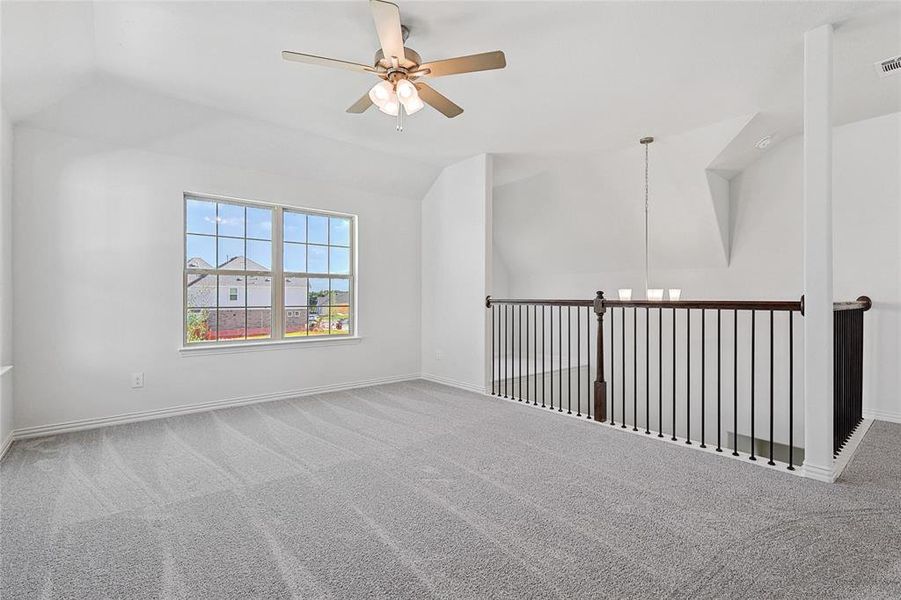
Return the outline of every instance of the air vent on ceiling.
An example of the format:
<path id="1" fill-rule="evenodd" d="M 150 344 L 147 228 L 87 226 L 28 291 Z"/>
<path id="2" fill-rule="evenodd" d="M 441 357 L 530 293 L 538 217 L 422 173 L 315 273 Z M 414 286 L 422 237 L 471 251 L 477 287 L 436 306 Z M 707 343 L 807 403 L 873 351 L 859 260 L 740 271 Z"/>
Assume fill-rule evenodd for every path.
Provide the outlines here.
<path id="1" fill-rule="evenodd" d="M 888 58 L 873 64 L 880 77 L 887 77 L 891 75 L 896 75 L 901 74 L 901 56 L 897 56 Z"/>

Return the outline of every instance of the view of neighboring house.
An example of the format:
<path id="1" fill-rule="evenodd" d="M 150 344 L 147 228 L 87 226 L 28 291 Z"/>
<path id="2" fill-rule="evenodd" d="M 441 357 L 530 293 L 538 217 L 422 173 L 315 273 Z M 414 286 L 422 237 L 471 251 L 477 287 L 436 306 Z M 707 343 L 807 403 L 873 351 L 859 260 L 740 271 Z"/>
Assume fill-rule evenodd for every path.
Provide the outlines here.
<path id="1" fill-rule="evenodd" d="M 267 272 L 265 267 L 246 257 L 232 257 L 222 264 L 218 269 L 236 271 L 235 275 L 219 275 L 192 273 L 187 274 L 187 304 L 189 308 L 189 341 L 208 341 L 219 339 L 265 338 L 271 335 L 272 280 L 270 276 L 250 275 L 245 272 Z M 344 334 L 348 332 L 350 290 L 347 279 L 323 278 L 286 277 L 284 286 L 285 300 L 285 334 L 292 337 L 308 335 Z M 210 270 L 215 269 L 208 262 L 198 257 L 192 257 L 187 264 L 188 268 Z"/>

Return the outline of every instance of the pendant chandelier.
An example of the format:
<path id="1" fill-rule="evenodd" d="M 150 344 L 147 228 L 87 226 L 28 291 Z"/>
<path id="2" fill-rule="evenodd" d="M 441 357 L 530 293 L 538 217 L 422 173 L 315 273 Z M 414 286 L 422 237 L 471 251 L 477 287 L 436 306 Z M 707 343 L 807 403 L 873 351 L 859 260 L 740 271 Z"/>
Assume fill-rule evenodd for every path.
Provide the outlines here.
<path id="1" fill-rule="evenodd" d="M 649 145 L 654 142 L 654 137 L 648 136 L 640 139 L 639 142 L 644 146 L 645 154 L 645 170 L 644 175 L 645 191 L 644 198 L 645 220 L 645 282 L 646 298 L 649 300 L 661 301 L 663 298 L 664 290 L 661 288 L 651 288 L 649 274 Z M 669 300 L 679 300 L 681 296 L 681 289 L 669 289 Z"/>

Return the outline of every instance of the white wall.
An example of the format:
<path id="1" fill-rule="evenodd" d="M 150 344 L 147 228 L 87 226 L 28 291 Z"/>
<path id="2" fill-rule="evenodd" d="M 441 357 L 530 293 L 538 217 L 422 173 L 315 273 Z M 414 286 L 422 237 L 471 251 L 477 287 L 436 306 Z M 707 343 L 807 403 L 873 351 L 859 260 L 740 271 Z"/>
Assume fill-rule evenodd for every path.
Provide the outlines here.
<path id="1" fill-rule="evenodd" d="M 835 217 L 834 281 L 836 299 L 853 299 L 864 293 L 872 297 L 875 307 L 866 315 L 865 410 L 901 420 L 901 398 L 898 394 L 901 357 L 901 221 L 899 172 L 901 139 L 901 112 L 837 127 L 834 141 L 835 163 L 834 203 Z M 526 239 L 540 247 L 532 251 L 548 256 L 535 270 L 511 265 L 509 276 L 510 294 L 515 297 L 560 297 L 591 298 L 598 288 L 615 297 L 617 288 L 643 289 L 643 251 L 640 244 L 623 243 L 619 254 L 604 243 L 610 231 L 618 238 L 643 239 L 642 220 L 643 203 L 609 193 L 629 186 L 618 179 L 642 177 L 640 172 L 622 172 L 618 176 L 609 172 L 594 185 L 595 203 L 585 202 L 585 180 L 599 177 L 597 171 L 587 171 L 569 189 L 557 186 L 549 197 L 541 187 L 512 184 L 494 190 L 494 240 L 505 257 L 515 251 L 503 242 Z M 651 251 L 651 287 L 682 287 L 684 298 L 727 299 L 798 299 L 802 293 L 801 237 L 802 233 L 801 139 L 798 135 L 774 146 L 731 181 L 731 259 L 728 267 L 654 269 L 663 261 Z M 569 202 L 578 207 L 579 219 L 596 224 L 594 240 L 573 239 L 570 229 L 546 226 L 541 237 L 529 233 L 547 221 L 547 209 L 538 208 L 543 204 L 562 214 L 571 214 Z M 585 255 L 598 256 L 600 265 L 620 257 L 624 268 L 585 269 Z M 611 219 L 606 203 L 624 203 L 628 208 L 619 207 Z M 578 269 L 570 269 L 568 257 L 577 254 Z M 679 203 L 681 197 L 673 195 L 655 201 Z M 652 208 L 652 235 L 655 227 L 668 227 L 668 223 L 655 222 Z M 652 183 L 652 207 L 655 200 Z"/>
<path id="2" fill-rule="evenodd" d="M 420 311 L 419 197 L 368 193 L 358 187 L 322 182 L 301 162 L 296 163 L 294 178 L 145 149 L 140 143 L 126 144 L 67 136 L 32 127 L 16 127 L 13 268 L 15 291 L 16 427 L 21 428 L 204 402 L 413 375 L 419 372 Z M 180 353 L 182 329 L 182 193 L 187 190 L 358 214 L 359 218 L 359 341 L 202 355 Z M 130 372 L 145 372 L 145 388 L 130 389 Z M 252 155 L 253 145 L 242 150 Z"/>
<path id="3" fill-rule="evenodd" d="M 834 243 L 834 294 L 836 299 L 854 299 L 863 294 L 870 296 L 874 307 L 865 315 L 864 406 L 874 416 L 901 421 L 901 302 L 901 168 L 901 112 L 889 116 L 872 119 L 835 129 L 833 201 Z"/>
<path id="4" fill-rule="evenodd" d="M 13 128 L 5 112 L 0 107 L 0 368 L 3 372 L 0 376 L 0 446 L 5 442 L 15 427 L 13 393 L 13 384 L 14 372 L 3 367 L 12 366 L 13 356 L 12 303 L 13 299 L 12 282 L 12 224 L 11 220 L 13 145 Z"/>
<path id="5" fill-rule="evenodd" d="M 423 375 L 482 391 L 486 385 L 486 312 L 484 305 L 491 274 L 491 158 L 486 155 L 479 155 L 444 169 L 422 200 L 422 328 L 421 363 Z"/>

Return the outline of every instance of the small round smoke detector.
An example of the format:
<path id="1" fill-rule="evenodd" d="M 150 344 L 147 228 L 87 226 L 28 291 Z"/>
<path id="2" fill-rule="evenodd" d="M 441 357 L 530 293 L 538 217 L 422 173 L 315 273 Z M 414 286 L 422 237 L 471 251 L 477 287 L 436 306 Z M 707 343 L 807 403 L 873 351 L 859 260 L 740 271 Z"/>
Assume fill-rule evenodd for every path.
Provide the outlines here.
<path id="1" fill-rule="evenodd" d="M 761 138 L 754 144 L 755 148 L 762 150 L 767 148 L 772 143 L 773 139 L 772 135 L 768 135 Z"/>

